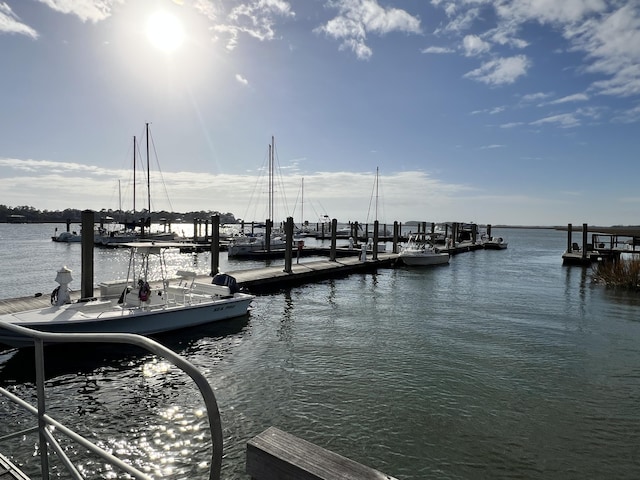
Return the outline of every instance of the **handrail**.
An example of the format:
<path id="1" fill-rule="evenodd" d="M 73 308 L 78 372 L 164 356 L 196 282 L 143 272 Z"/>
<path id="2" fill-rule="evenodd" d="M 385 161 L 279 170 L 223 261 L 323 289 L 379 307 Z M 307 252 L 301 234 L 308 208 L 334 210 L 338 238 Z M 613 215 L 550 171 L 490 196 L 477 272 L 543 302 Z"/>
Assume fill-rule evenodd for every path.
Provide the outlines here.
<path id="1" fill-rule="evenodd" d="M 140 479 L 152 478 L 124 462 L 63 425 L 45 413 L 44 376 L 44 343 L 114 343 L 135 345 L 164 358 L 190 376 L 200 390 L 206 407 L 212 441 L 212 448 L 209 480 L 219 480 L 220 476 L 223 450 L 223 441 L 221 421 L 216 399 L 212 389 L 205 377 L 187 360 L 155 341 L 137 334 L 118 333 L 55 333 L 43 332 L 0 321 L 0 327 L 33 339 L 36 359 L 35 367 L 36 371 L 37 409 L 0 386 L 0 393 L 37 417 L 39 425 L 31 430 L 38 431 L 40 436 L 40 448 L 41 472 L 43 480 L 48 480 L 49 474 L 47 443 L 51 446 L 61 458 L 63 463 L 75 479 L 77 472 L 74 466 L 57 444 L 50 431 L 51 427 L 88 449 L 109 463 Z M 0 437 L 0 441 L 14 437 L 15 433 Z"/>

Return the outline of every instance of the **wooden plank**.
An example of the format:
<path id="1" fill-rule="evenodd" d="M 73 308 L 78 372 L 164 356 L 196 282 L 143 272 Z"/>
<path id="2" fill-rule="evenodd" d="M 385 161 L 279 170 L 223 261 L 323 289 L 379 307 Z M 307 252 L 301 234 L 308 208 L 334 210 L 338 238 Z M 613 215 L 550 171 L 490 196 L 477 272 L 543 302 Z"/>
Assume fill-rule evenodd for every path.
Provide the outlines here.
<path id="1" fill-rule="evenodd" d="M 0 453 L 0 480 L 29 480 L 29 478 L 4 456 Z"/>
<path id="2" fill-rule="evenodd" d="M 247 443 L 246 466 L 247 473 L 255 480 L 395 480 L 394 478 L 379 471 L 361 464 L 280 430 L 275 427 L 271 427 L 252 439 Z"/>

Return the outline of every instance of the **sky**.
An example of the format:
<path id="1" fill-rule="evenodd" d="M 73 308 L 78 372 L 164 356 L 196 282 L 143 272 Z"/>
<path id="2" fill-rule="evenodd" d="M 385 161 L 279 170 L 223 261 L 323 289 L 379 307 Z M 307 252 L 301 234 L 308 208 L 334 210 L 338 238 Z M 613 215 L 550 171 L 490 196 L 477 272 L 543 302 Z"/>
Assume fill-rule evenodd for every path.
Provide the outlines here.
<path id="1" fill-rule="evenodd" d="M 640 0 L 27 0 L 0 0 L 0 204 L 10 207 L 30 206 L 39 210 L 145 208 L 178 212 L 217 211 L 250 221 L 285 220 L 317 222 L 324 214 L 341 222 L 450 221 L 516 225 L 640 225 Z M 268 185 L 273 185 L 273 210 L 269 216 Z"/>

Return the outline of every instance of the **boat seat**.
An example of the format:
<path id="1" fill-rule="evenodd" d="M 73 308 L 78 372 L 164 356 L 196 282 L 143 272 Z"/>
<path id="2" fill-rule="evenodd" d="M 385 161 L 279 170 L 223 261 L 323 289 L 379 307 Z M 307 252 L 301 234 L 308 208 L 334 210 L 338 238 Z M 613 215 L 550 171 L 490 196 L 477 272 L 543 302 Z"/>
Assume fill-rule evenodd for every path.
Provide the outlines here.
<path id="1" fill-rule="evenodd" d="M 189 287 L 181 286 L 176 286 L 170 285 L 165 288 L 166 293 L 171 294 L 176 296 L 180 296 L 183 298 L 190 292 L 190 288 Z"/>
<path id="2" fill-rule="evenodd" d="M 197 275 L 196 272 L 190 271 L 179 270 L 175 273 L 179 278 L 177 287 L 184 287 L 191 288 L 194 282 Z"/>
<path id="3" fill-rule="evenodd" d="M 229 287 L 220 285 L 211 284 L 207 284 L 194 282 L 192 289 L 193 293 L 200 294 L 216 296 L 227 297 L 231 297 L 232 295 Z"/>

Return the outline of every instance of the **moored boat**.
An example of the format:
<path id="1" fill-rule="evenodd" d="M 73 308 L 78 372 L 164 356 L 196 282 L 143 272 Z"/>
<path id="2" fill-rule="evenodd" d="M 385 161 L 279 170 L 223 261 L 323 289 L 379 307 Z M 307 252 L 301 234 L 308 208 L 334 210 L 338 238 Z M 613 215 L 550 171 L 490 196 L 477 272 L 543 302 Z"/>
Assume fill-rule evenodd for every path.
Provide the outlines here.
<path id="1" fill-rule="evenodd" d="M 272 234 L 269 239 L 264 235 L 243 235 L 234 237 L 229 241 L 227 249 L 228 251 L 228 257 L 240 257 L 248 255 L 252 253 L 267 250 L 267 247 L 272 250 L 284 250 L 286 246 L 286 241 L 282 235 Z"/>
<path id="2" fill-rule="evenodd" d="M 136 265 L 141 264 L 142 274 L 120 281 L 108 282 L 110 290 L 99 297 L 84 301 L 70 302 L 69 284 L 72 280 L 70 270 L 62 267 L 55 280 L 60 284 L 51 294 L 51 306 L 43 308 L 0 315 L 0 343 L 14 347 L 34 345 L 32 340 L 4 328 L 2 324 L 11 324 L 47 332 L 64 333 L 134 333 L 142 335 L 152 335 L 246 315 L 254 296 L 240 291 L 233 277 L 222 275 L 215 276 L 211 284 L 197 282 L 195 272 L 179 272 L 178 278 L 173 280 L 166 278 L 165 250 L 179 247 L 183 244 L 157 244 L 141 242 L 126 245 L 131 251 L 129 272 L 134 272 Z M 157 257 L 163 277 L 161 282 L 149 282 L 146 277 L 150 257 Z"/>
<path id="3" fill-rule="evenodd" d="M 410 266 L 431 266 L 448 264 L 450 259 L 450 254 L 446 252 L 442 252 L 427 242 L 417 236 L 410 236 L 409 240 L 401 249 L 399 256 L 403 263 Z"/>
<path id="4" fill-rule="evenodd" d="M 497 250 L 506 249 L 509 243 L 501 237 L 490 237 L 483 240 L 483 247 L 486 249 L 493 249 Z"/>
<path id="5" fill-rule="evenodd" d="M 81 242 L 82 238 L 81 234 L 78 234 L 75 232 L 64 231 L 57 235 L 57 228 L 56 230 L 56 235 L 52 236 L 52 241 L 56 242 L 69 243 L 74 243 Z"/>

